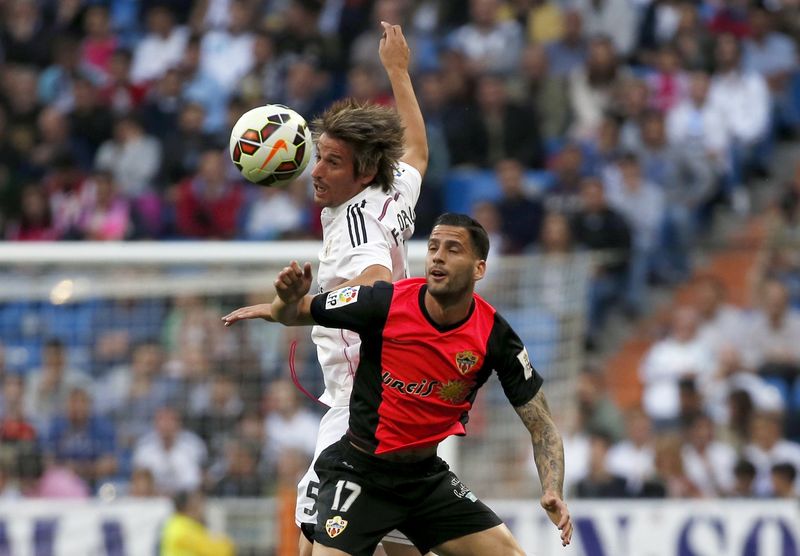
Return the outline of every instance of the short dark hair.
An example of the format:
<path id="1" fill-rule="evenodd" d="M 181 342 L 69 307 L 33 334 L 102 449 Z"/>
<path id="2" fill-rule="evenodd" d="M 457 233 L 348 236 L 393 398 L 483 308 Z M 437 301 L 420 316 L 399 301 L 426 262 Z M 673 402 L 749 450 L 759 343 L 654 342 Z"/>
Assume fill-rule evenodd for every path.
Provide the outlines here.
<path id="1" fill-rule="evenodd" d="M 744 459 L 739 459 L 736 463 L 733 470 L 735 476 L 740 477 L 744 477 L 753 478 L 756 474 L 756 470 L 754 465 L 748 460 Z"/>
<path id="2" fill-rule="evenodd" d="M 788 462 L 781 462 L 773 465 L 771 469 L 771 473 L 780 476 L 784 478 L 789 482 L 794 482 L 797 476 L 797 470 L 794 465 Z"/>
<path id="3" fill-rule="evenodd" d="M 444 213 L 438 217 L 434 223 L 434 227 L 441 225 L 460 227 L 466 229 L 469 233 L 470 238 L 473 250 L 478 255 L 479 259 L 486 260 L 490 247 L 490 241 L 487 232 L 480 223 L 468 215 L 455 213 Z"/>

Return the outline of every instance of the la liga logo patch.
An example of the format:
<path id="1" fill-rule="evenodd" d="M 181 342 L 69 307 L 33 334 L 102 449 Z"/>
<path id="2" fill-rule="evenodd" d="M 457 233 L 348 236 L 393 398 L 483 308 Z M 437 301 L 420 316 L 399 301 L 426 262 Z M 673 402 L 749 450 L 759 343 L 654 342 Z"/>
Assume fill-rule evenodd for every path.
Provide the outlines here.
<path id="1" fill-rule="evenodd" d="M 332 518 L 327 520 L 325 526 L 326 531 L 330 538 L 335 538 L 344 531 L 348 523 L 348 521 L 341 518 L 341 516 L 336 516 Z"/>
<path id="2" fill-rule="evenodd" d="M 332 309 L 344 306 L 357 301 L 360 288 L 360 286 L 350 286 L 328 293 L 326 300 L 326 309 Z"/>

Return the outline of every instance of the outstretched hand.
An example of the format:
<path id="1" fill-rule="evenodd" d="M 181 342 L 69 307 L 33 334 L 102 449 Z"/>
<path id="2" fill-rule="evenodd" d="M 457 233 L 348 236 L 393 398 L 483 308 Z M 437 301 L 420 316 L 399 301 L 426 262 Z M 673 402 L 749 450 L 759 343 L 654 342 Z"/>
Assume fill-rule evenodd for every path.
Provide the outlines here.
<path id="1" fill-rule="evenodd" d="M 381 25 L 383 28 L 384 32 L 379 44 L 379 55 L 382 63 L 387 72 L 394 70 L 408 72 L 410 55 L 410 50 L 401 29 L 400 25 L 393 25 L 382 21 Z"/>
<path id="2" fill-rule="evenodd" d="M 312 279 L 311 263 L 306 262 L 302 269 L 296 261 L 292 261 L 289 267 L 285 267 L 278 275 L 274 283 L 278 297 L 287 305 L 299 302 L 310 290 Z"/>
<path id="3" fill-rule="evenodd" d="M 562 546 L 567 546 L 571 540 L 573 530 L 573 526 L 567 505 L 560 497 L 553 493 L 547 492 L 540 499 L 541 506 L 544 508 L 549 518 L 557 527 L 561 531 L 561 535 Z"/>
<path id="4" fill-rule="evenodd" d="M 240 320 L 255 319 L 259 318 L 264 319 L 270 322 L 275 322 L 271 315 L 271 306 L 270 302 L 265 304 L 259 304 L 251 306 L 242 307 L 233 311 L 221 319 L 226 327 L 231 325 Z"/>

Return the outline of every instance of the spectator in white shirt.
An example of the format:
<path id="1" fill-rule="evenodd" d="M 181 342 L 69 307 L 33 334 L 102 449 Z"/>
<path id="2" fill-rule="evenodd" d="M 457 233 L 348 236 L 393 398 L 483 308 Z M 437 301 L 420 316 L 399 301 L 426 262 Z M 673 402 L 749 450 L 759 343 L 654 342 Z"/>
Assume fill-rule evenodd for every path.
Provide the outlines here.
<path id="1" fill-rule="evenodd" d="M 456 29 L 449 38 L 449 48 L 466 55 L 471 73 L 476 75 L 489 71 L 508 75 L 517 69 L 524 42 L 523 30 L 519 22 L 512 20 L 500 20 L 501 3 L 497 0 L 470 0 L 470 22 Z"/>
<path id="2" fill-rule="evenodd" d="M 742 67 L 740 46 L 734 35 L 720 35 L 715 50 L 715 59 L 716 69 L 709 94 L 709 101 L 713 107 L 725 116 L 726 127 L 732 142 L 737 183 L 742 181 L 744 172 L 763 162 L 757 159 L 764 154 L 756 150 L 767 137 L 770 129 L 771 115 L 771 100 L 766 80 L 759 74 Z"/>
<path id="3" fill-rule="evenodd" d="M 714 424 L 710 417 L 704 414 L 698 414 L 690 421 L 686 434 L 686 440 L 681 451 L 684 471 L 691 482 L 698 487 L 704 496 L 711 497 L 719 497 L 727 495 L 733 488 L 734 484 L 733 470 L 737 460 L 736 452 L 729 444 L 716 440 L 714 433 Z"/>
<path id="4" fill-rule="evenodd" d="M 107 140 L 100 146 L 95 159 L 96 169 L 109 171 L 125 197 L 134 200 L 142 199 L 153 191 L 154 180 L 160 168 L 162 147 L 158 139 L 145 133 L 142 123 L 132 115 L 119 118 L 115 124 L 113 138 Z"/>
<path id="5" fill-rule="evenodd" d="M 643 403 L 646 413 L 661 426 L 671 426 L 680 415 L 679 381 L 685 378 L 694 378 L 700 392 L 705 390 L 715 369 L 715 363 L 711 353 L 697 336 L 698 322 L 697 310 L 688 306 L 682 306 L 674 310 L 669 336 L 655 343 L 646 354 L 640 369 L 640 376 L 644 385 Z"/>
<path id="6" fill-rule="evenodd" d="M 772 493 L 770 475 L 773 465 L 783 463 L 791 463 L 796 469 L 800 469 L 800 444 L 783 438 L 783 415 L 775 412 L 758 412 L 754 417 L 751 424 L 750 441 L 744 450 L 744 457 L 753 463 L 757 470 L 755 490 L 758 495 L 765 496 Z M 796 487 L 800 486 L 796 482 Z"/>
<path id="7" fill-rule="evenodd" d="M 132 82 L 136 84 L 153 82 L 163 76 L 167 70 L 177 66 L 182 58 L 184 49 L 189 37 L 188 29 L 175 24 L 174 16 L 169 7 L 162 5 L 154 5 L 147 13 L 147 22 L 148 34 L 137 44 L 133 57 L 130 76 Z"/>
<path id="8" fill-rule="evenodd" d="M 575 6 L 582 16 L 584 30 L 587 36 L 608 36 L 613 42 L 616 50 L 623 58 L 630 55 L 635 45 L 637 30 L 637 11 L 630 0 L 578 0 Z"/>
<path id="9" fill-rule="evenodd" d="M 133 455 L 133 467 L 148 469 L 153 475 L 157 487 L 161 495 L 169 495 L 182 490 L 193 490 L 200 487 L 207 458 L 207 449 L 200 437 L 193 433 L 184 429 L 178 412 L 170 407 L 162 407 L 157 411 L 154 421 L 154 430 L 141 438 L 135 448 Z"/>
<path id="10" fill-rule="evenodd" d="M 611 447 L 607 457 L 607 469 L 610 473 L 625 478 L 629 493 L 636 495 L 640 492 L 645 483 L 653 476 L 655 470 L 654 463 L 654 438 L 650 420 L 641 409 L 632 409 L 626 414 L 627 438 Z"/>
<path id="11" fill-rule="evenodd" d="M 727 291 L 723 282 L 712 275 L 699 278 L 695 287 L 694 305 L 699 312 L 700 322 L 698 333 L 698 338 L 704 343 L 717 359 L 725 348 L 739 348 L 745 338 L 747 324 L 743 311 L 737 307 L 727 302 Z"/>
<path id="12" fill-rule="evenodd" d="M 265 421 L 266 441 L 266 459 L 271 462 L 276 462 L 280 453 L 286 450 L 295 450 L 303 454 L 310 459 L 314 453 L 319 422 L 319 417 L 309 410 L 301 406 L 298 390 L 289 380 L 279 380 L 272 383 L 268 390 L 266 399 L 268 411 Z"/>
<path id="13" fill-rule="evenodd" d="M 710 78 L 707 72 L 698 69 L 690 75 L 688 98 L 677 105 L 667 114 L 666 129 L 669 141 L 674 147 L 688 149 L 702 153 L 718 172 L 725 171 L 729 166 L 729 146 L 730 140 L 724 115 L 709 100 Z"/>
<path id="14" fill-rule="evenodd" d="M 255 39 L 249 28 L 254 15 L 244 0 L 233 0 L 230 4 L 230 21 L 226 30 L 213 30 L 206 33 L 203 37 L 201 43 L 201 69 L 221 86 L 229 91 L 234 89 L 242 78 L 251 70 L 255 62 L 253 43 Z"/>

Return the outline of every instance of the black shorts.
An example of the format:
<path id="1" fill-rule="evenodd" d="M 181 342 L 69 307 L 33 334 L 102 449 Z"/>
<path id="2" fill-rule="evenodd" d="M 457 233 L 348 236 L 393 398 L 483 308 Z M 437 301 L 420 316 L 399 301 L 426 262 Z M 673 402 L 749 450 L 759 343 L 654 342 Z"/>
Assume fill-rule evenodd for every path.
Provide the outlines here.
<path id="1" fill-rule="evenodd" d="M 437 456 L 416 463 L 400 463 L 383 460 L 355 449 L 344 438 L 327 448 L 319 455 L 315 467 L 320 483 L 316 507 L 318 514 L 314 537 L 314 541 L 326 546 L 338 549 L 355 556 L 371 556 L 378 542 L 391 530 L 397 529 L 404 533 L 423 554 L 444 542 L 494 527 L 502 523 L 499 517 L 476 497 L 449 469 L 448 465 Z"/>

